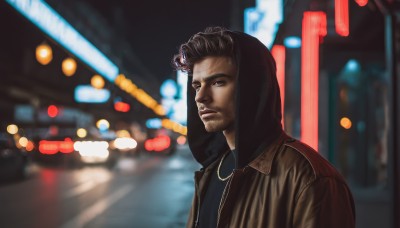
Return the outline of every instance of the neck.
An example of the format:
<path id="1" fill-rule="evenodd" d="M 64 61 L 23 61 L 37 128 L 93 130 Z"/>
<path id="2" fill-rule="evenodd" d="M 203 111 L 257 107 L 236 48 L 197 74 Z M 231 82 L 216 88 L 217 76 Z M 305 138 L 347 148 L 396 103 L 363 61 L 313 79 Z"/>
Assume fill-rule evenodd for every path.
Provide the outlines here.
<path id="1" fill-rule="evenodd" d="M 231 150 L 234 150 L 235 148 L 235 131 L 233 130 L 227 130 L 223 131 L 223 133 L 226 139 L 228 145 Z"/>

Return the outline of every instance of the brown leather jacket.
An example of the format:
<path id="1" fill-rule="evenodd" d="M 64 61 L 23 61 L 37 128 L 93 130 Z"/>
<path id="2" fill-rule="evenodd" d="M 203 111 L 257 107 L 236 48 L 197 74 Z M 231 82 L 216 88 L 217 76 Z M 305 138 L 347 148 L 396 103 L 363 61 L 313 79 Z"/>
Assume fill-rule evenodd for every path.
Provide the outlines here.
<path id="1" fill-rule="evenodd" d="M 236 169 L 227 184 L 220 203 L 217 228 L 227 227 L 236 228 L 349 228 L 355 227 L 355 211 L 353 199 L 350 191 L 342 177 L 322 156 L 306 145 L 283 134 L 280 138 L 270 145 L 255 159 L 242 169 Z M 187 227 L 195 227 L 199 209 L 209 179 L 219 160 L 219 159 L 203 170 L 195 173 L 195 194 L 188 222 Z"/>

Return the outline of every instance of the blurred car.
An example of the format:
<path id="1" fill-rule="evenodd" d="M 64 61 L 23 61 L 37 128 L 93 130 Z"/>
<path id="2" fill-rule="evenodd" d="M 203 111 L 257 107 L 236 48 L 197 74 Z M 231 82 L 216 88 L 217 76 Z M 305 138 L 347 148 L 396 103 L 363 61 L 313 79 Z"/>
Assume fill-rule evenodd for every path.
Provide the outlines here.
<path id="1" fill-rule="evenodd" d="M 116 138 L 110 142 L 110 149 L 117 152 L 122 155 L 137 156 L 139 155 L 140 151 L 138 148 L 138 142 L 134 139 L 131 137 L 118 137 Z"/>
<path id="2" fill-rule="evenodd" d="M 117 159 L 117 154 L 112 152 L 114 151 L 109 149 L 109 144 L 107 141 L 103 140 L 95 140 L 97 139 L 92 140 L 84 139 L 86 140 L 78 141 L 74 142 L 74 150 L 78 152 L 80 156 L 80 162 L 84 164 L 105 164 L 109 166 L 113 166 L 115 163 Z"/>
<path id="3" fill-rule="evenodd" d="M 49 139 L 39 141 L 39 154 L 38 159 L 43 162 L 50 164 L 50 163 L 71 166 L 76 166 L 80 167 L 87 164 L 104 164 L 109 166 L 113 166 L 116 160 L 115 153 L 112 153 L 109 149 L 109 144 L 106 140 L 97 139 L 89 137 L 84 139 L 71 139 L 70 137 L 62 138 L 58 137 L 54 137 Z"/>
<path id="4" fill-rule="evenodd" d="M 51 138 L 40 140 L 38 143 L 38 152 L 35 157 L 35 160 L 43 164 L 50 165 L 48 164 L 55 165 L 62 165 L 73 166 L 79 164 L 79 155 L 74 149 L 74 141 L 69 137 L 51 137 Z"/>
<path id="5" fill-rule="evenodd" d="M 166 135 L 159 135 L 155 137 L 147 139 L 144 144 L 146 151 L 153 153 L 160 154 L 168 155 L 172 155 L 175 153 L 176 149 L 176 140 L 172 140 L 170 136 Z"/>
<path id="6" fill-rule="evenodd" d="M 0 133 L 0 180 L 3 181 L 13 180 L 17 180 L 25 178 L 28 164 L 28 158 L 26 153 L 24 150 L 17 148 L 16 144 L 12 136 L 7 134 L 1 135 Z"/>

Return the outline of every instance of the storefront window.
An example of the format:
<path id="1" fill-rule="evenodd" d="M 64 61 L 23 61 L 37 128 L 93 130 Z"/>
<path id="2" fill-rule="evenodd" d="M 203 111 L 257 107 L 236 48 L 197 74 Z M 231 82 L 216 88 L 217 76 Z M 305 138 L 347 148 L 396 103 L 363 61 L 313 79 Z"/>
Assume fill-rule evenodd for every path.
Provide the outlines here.
<path id="1" fill-rule="evenodd" d="M 346 64 L 338 76 L 335 81 L 336 93 L 331 95 L 336 96 L 335 112 L 335 121 L 334 138 L 335 144 L 332 144 L 334 148 L 329 148 L 334 152 L 334 163 L 352 186 L 356 187 L 367 188 L 387 185 L 388 144 L 389 120 L 389 80 L 381 67 L 372 64 L 366 65 L 362 65 L 356 60 L 351 59 Z"/>

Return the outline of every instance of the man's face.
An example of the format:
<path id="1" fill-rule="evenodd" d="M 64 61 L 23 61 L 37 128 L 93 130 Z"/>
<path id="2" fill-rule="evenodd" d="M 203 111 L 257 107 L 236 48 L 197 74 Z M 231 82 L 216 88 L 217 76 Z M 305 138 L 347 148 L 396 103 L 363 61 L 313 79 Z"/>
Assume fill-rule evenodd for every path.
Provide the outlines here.
<path id="1" fill-rule="evenodd" d="M 194 64 L 193 71 L 192 87 L 196 90 L 195 100 L 199 111 L 199 115 L 205 126 L 206 131 L 210 132 L 223 131 L 234 131 L 235 106 L 234 95 L 235 89 L 237 68 L 231 58 L 227 57 L 221 57 L 209 56 Z"/>

